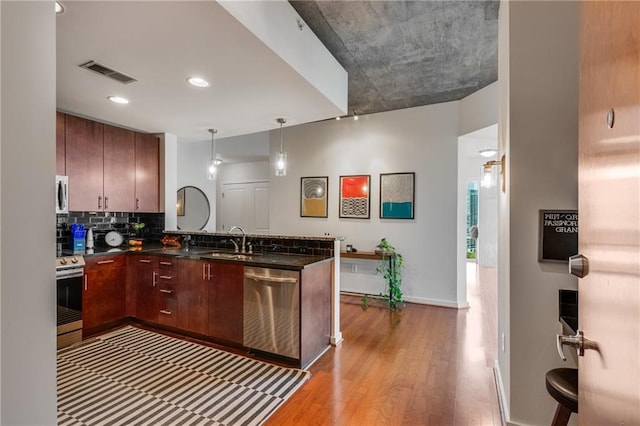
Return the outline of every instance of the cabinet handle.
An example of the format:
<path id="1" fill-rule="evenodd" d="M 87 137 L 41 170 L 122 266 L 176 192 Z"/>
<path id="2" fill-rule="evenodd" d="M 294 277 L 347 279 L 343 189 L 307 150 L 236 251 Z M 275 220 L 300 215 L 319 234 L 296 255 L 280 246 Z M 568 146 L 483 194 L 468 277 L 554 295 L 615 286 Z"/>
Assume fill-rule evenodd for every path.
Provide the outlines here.
<path id="1" fill-rule="evenodd" d="M 139 198 L 136 198 L 136 210 L 139 210 L 140 206 Z"/>
<path id="2" fill-rule="evenodd" d="M 107 260 L 103 261 L 98 261 L 97 264 L 100 265 L 114 263 L 114 260 Z"/>
<path id="3" fill-rule="evenodd" d="M 144 259 L 140 259 L 139 262 L 142 263 L 151 263 L 151 260 Z"/>
<path id="4" fill-rule="evenodd" d="M 153 271 L 152 276 L 152 284 L 154 288 L 156 285 L 156 280 L 157 272 Z"/>
<path id="5" fill-rule="evenodd" d="M 211 264 L 206 265 L 208 266 L 208 275 L 207 279 L 210 280 L 211 280 Z"/>
<path id="6" fill-rule="evenodd" d="M 160 290 L 161 293 L 170 294 L 174 292 L 172 290 L 160 289 Z"/>
<path id="7" fill-rule="evenodd" d="M 207 266 L 204 262 L 202 265 L 202 279 L 205 280 L 206 278 L 206 266 Z"/>
<path id="8" fill-rule="evenodd" d="M 84 276 L 84 290 L 87 291 L 88 289 L 88 276 L 86 273 Z"/>
<path id="9" fill-rule="evenodd" d="M 161 265 L 170 266 L 173 264 L 170 262 L 162 261 L 159 262 Z"/>
<path id="10" fill-rule="evenodd" d="M 98 196 L 98 209 L 101 209 L 102 207 L 102 196 Z"/>
<path id="11" fill-rule="evenodd" d="M 172 315 L 172 312 L 170 311 L 164 310 L 160 310 L 160 313 L 163 314 L 168 315 Z"/>
<path id="12" fill-rule="evenodd" d="M 108 209 L 108 197 L 106 196 L 105 195 L 104 200 L 105 210 Z"/>
<path id="13" fill-rule="evenodd" d="M 170 280 L 174 277 L 170 276 L 161 276 L 163 275 L 159 276 L 159 278 L 167 280 Z"/>

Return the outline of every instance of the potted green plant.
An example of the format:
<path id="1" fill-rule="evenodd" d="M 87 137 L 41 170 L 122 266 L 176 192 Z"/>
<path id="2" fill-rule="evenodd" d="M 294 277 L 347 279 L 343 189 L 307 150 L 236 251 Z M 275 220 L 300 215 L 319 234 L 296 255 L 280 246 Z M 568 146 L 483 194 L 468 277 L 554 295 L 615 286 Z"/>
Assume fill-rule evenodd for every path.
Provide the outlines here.
<path id="1" fill-rule="evenodd" d="M 404 306 L 405 302 L 403 298 L 403 294 L 401 288 L 402 280 L 402 276 L 401 272 L 404 265 L 403 256 L 396 251 L 395 247 L 389 244 L 386 238 L 382 238 L 380 242 L 376 247 L 375 252 L 381 254 L 381 259 L 375 271 L 383 277 L 387 285 L 387 292 L 378 294 L 380 298 L 386 300 L 389 307 L 393 312 Z M 362 299 L 363 306 L 366 310 L 369 304 L 369 295 L 365 294 Z"/>

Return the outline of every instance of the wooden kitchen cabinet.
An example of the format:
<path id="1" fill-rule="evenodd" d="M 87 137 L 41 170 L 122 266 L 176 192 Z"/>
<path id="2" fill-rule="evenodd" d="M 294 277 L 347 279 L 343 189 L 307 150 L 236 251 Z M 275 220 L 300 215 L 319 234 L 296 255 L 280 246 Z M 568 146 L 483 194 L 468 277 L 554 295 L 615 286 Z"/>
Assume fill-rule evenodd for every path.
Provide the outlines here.
<path id="1" fill-rule="evenodd" d="M 121 254 L 114 256 L 104 256 L 86 257 L 85 275 L 83 286 L 83 335 L 88 335 L 105 328 L 126 317 L 125 303 L 126 291 L 126 267 L 125 256 Z"/>
<path id="2" fill-rule="evenodd" d="M 212 271 L 208 294 L 209 303 L 208 312 L 208 336 L 242 345 L 243 341 L 243 265 L 234 263 L 213 262 Z"/>
<path id="3" fill-rule="evenodd" d="M 60 112 L 56 112 L 56 175 L 66 175 L 65 154 L 66 145 L 65 142 L 65 121 L 66 115 Z"/>
<path id="4" fill-rule="evenodd" d="M 138 319 L 155 323 L 158 323 L 159 307 L 159 294 L 157 284 L 157 280 L 159 261 L 159 256 L 135 255 L 133 264 L 135 271 L 134 275 L 135 299 L 135 315 Z"/>
<path id="5" fill-rule="evenodd" d="M 158 272 L 156 276 L 156 282 L 158 294 L 158 323 L 167 326 L 176 327 L 178 310 L 177 301 L 178 288 L 179 284 L 178 274 L 177 259 L 165 256 L 160 256 L 158 260 Z"/>
<path id="6" fill-rule="evenodd" d="M 103 124 L 66 114 L 65 127 L 65 155 L 66 173 L 69 177 L 69 211 L 103 211 Z"/>
<path id="7" fill-rule="evenodd" d="M 159 178 L 160 174 L 159 153 L 159 139 L 152 135 L 144 134 L 66 114 L 57 113 L 57 136 L 56 153 L 58 174 L 65 174 L 69 176 L 69 211 L 152 212 L 159 212 Z"/>
<path id="8" fill-rule="evenodd" d="M 135 133 L 135 212 L 160 212 L 159 197 L 159 139 L 153 135 L 147 134 Z"/>
<path id="9" fill-rule="evenodd" d="M 134 132 L 132 131 L 104 124 L 103 137 L 103 211 L 130 212 L 134 211 L 135 191 L 135 153 Z"/>
<path id="10" fill-rule="evenodd" d="M 241 345 L 243 336 L 243 265 L 235 263 L 216 262 L 188 259 L 180 259 L 179 275 L 180 289 L 178 297 L 178 307 L 179 311 L 177 327 L 183 330 L 208 336 L 214 339 Z"/>
<path id="11" fill-rule="evenodd" d="M 193 259 L 179 259 L 179 273 L 180 291 L 177 298 L 178 304 L 178 308 L 177 327 L 183 330 L 204 335 L 208 335 L 208 297 L 209 277 L 212 263 Z"/>

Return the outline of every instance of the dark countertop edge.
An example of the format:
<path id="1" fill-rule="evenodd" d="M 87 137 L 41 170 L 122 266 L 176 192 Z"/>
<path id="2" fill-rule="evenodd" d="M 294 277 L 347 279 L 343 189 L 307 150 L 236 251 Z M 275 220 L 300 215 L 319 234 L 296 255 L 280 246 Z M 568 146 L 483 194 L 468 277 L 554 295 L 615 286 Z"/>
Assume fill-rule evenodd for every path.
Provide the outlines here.
<path id="1" fill-rule="evenodd" d="M 119 251 L 109 251 L 115 248 L 97 248 L 92 254 L 84 254 L 85 257 L 91 257 L 115 255 L 125 254 L 142 255 L 149 255 L 147 254 L 170 256 L 172 257 L 199 260 L 205 260 L 215 262 L 240 263 L 246 266 L 293 270 L 299 271 L 323 262 L 333 261 L 334 257 L 326 257 L 297 254 L 277 253 L 270 253 L 267 255 L 260 255 L 256 256 L 251 260 L 246 260 L 208 257 L 205 253 L 181 253 L 162 251 L 166 249 L 161 245 L 152 245 L 148 246 L 143 246 L 142 249 L 134 249 L 124 246 L 118 247 Z M 195 249 L 194 247 L 193 251 L 200 250 L 205 250 L 211 252 L 219 251 L 214 249 Z M 309 262 L 297 263 L 304 258 L 308 258 Z M 267 261 L 265 260 L 275 258 L 282 261 Z M 262 257 L 265 261 L 259 261 Z"/>
<path id="2" fill-rule="evenodd" d="M 318 236 L 302 236 L 284 235 L 262 234 L 246 234 L 246 238 L 276 238 L 300 240 L 331 241 L 335 241 L 339 239 L 338 237 Z M 229 234 L 228 232 L 219 232 L 197 231 L 164 230 L 163 233 L 173 235 L 195 235 L 210 236 L 227 237 L 231 236 L 235 237 L 242 236 L 242 234 L 238 233 Z"/>

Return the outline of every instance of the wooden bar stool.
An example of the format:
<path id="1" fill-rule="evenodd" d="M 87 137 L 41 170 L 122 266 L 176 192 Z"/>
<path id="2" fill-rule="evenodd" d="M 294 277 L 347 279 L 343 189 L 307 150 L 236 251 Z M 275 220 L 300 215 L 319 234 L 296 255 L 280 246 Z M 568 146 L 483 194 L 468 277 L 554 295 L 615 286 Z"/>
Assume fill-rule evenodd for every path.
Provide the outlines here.
<path id="1" fill-rule="evenodd" d="M 550 370 L 546 374 L 546 388 L 549 393 L 558 403 L 551 426 L 566 426 L 572 413 L 578 413 L 578 369 L 572 368 L 559 368 Z"/>

